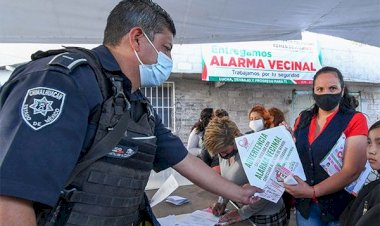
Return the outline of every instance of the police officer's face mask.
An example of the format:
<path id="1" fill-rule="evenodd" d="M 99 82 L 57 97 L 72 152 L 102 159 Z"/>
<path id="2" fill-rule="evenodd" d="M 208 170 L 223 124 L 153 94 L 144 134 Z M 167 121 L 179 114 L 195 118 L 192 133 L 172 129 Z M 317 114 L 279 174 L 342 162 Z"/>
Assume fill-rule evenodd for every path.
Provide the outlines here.
<path id="1" fill-rule="evenodd" d="M 138 55 L 136 51 L 134 49 L 134 52 L 137 58 L 140 63 L 139 67 L 140 75 L 140 86 L 143 87 L 149 87 L 160 86 L 164 82 L 167 80 L 171 73 L 173 65 L 172 60 L 166 55 L 160 51 L 159 53 L 151 41 L 147 36 L 145 33 L 143 33 L 157 54 L 157 62 L 158 63 L 149 65 L 143 64 Z"/>

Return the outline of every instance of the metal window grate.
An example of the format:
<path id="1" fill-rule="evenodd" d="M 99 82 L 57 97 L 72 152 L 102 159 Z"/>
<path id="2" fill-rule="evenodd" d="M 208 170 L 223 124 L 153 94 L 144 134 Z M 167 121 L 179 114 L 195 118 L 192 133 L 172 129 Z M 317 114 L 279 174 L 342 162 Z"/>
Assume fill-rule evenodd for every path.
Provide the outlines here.
<path id="1" fill-rule="evenodd" d="M 165 82 L 162 86 L 156 87 L 142 88 L 141 90 L 150 101 L 154 108 L 162 119 L 162 121 L 166 128 L 170 129 L 175 132 L 175 109 L 174 105 L 175 95 L 175 86 L 174 82 Z"/>

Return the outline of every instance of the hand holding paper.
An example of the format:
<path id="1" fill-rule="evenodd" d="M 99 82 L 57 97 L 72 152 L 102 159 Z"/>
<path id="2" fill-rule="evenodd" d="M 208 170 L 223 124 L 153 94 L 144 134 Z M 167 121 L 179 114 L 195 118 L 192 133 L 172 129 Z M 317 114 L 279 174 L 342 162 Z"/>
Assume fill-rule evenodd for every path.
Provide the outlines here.
<path id="1" fill-rule="evenodd" d="M 214 216 L 222 216 L 220 215 L 224 214 L 226 206 L 225 204 L 219 203 L 214 203 L 211 207 L 211 211 Z"/>
<path id="2" fill-rule="evenodd" d="M 294 176 L 294 178 L 297 184 L 293 185 L 291 185 L 284 183 L 284 186 L 287 192 L 296 198 L 312 198 L 314 190 L 312 186 L 311 186 L 305 182 L 300 178 L 298 176 Z"/>
<path id="3" fill-rule="evenodd" d="M 341 170 L 343 166 L 343 158 L 345 149 L 346 141 L 346 137 L 344 133 L 342 133 L 342 134 L 337 141 L 333 147 L 320 163 L 321 167 L 329 174 L 329 176 L 333 175 Z M 362 188 L 371 170 L 369 163 L 367 161 L 364 169 L 356 180 L 345 187 L 345 190 L 350 193 L 356 196 L 361 188 Z"/>
<path id="4" fill-rule="evenodd" d="M 285 189 L 282 182 L 290 175 L 296 175 L 303 180 L 306 180 L 306 178 L 301 162 L 296 149 L 294 141 L 291 135 L 284 126 L 279 126 L 273 128 L 264 130 L 259 132 L 242 136 L 235 139 L 244 170 L 251 185 L 264 189 L 264 192 L 257 195 L 258 196 L 276 203 L 281 197 Z M 294 182 L 290 177 L 286 180 Z"/>
<path id="5" fill-rule="evenodd" d="M 292 176 L 294 175 L 289 175 L 284 179 L 284 183 L 288 185 L 297 185 L 298 183 L 294 177 Z"/>

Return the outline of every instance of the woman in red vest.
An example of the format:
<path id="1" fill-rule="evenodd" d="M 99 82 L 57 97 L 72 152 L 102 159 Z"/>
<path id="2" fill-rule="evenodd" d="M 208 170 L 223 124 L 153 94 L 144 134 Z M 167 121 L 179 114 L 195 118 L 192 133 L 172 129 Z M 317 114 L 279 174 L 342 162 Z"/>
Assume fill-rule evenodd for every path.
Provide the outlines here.
<path id="1" fill-rule="evenodd" d="M 296 198 L 296 217 L 298 226 L 310 226 L 339 225 L 339 217 L 345 208 L 354 196 L 345 190 L 347 186 L 356 180 L 364 168 L 366 160 L 367 132 L 368 130 L 366 118 L 362 113 L 355 111 L 352 105 L 352 97 L 348 95 L 341 72 L 337 69 L 332 67 L 324 67 L 318 71 L 314 77 L 313 84 L 313 96 L 316 104 L 311 108 L 302 112 L 296 121 L 294 133 L 298 153 L 306 175 L 306 181 L 302 181 L 299 177 L 295 177 L 298 183 L 297 185 L 285 185 L 286 191 Z M 330 176 L 320 164 L 325 157 L 331 156 L 331 151 L 339 139 L 345 139 L 341 170 Z"/>

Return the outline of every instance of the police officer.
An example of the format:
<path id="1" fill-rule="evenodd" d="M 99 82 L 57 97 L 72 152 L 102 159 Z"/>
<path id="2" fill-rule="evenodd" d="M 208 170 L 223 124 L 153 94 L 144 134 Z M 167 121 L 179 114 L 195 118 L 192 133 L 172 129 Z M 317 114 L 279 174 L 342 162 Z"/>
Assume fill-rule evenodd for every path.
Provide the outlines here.
<path id="1" fill-rule="evenodd" d="M 144 189 L 152 168 L 157 171 L 172 167 L 199 186 L 212 192 L 236 201 L 248 204 L 256 201 L 252 196 L 258 189 L 251 186 L 239 187 L 222 178 L 197 158 L 190 155 L 178 137 L 165 128 L 160 118 L 147 102 L 139 87 L 160 86 L 169 77 L 172 68 L 171 53 L 175 31 L 174 23 L 166 11 L 150 0 L 123 0 L 110 12 L 105 30 L 103 44 L 91 51 L 99 63 L 107 81 L 99 81 L 96 70 L 81 54 L 70 52 L 43 55 L 16 70 L 10 81 L 2 88 L 0 98 L 0 225 L 34 225 L 38 224 L 55 225 L 137 225 L 141 210 L 144 205 Z M 72 177 L 74 168 L 86 157 L 86 152 L 104 137 L 106 133 L 116 126 L 127 111 L 127 128 L 119 142 L 106 152 L 104 156 L 96 160 Z M 106 101 L 103 90 L 104 86 L 115 93 L 110 104 Z M 124 115 L 115 118 L 118 112 Z M 121 104 L 116 97 L 121 97 Z M 96 113 L 102 114 L 95 118 Z"/>

